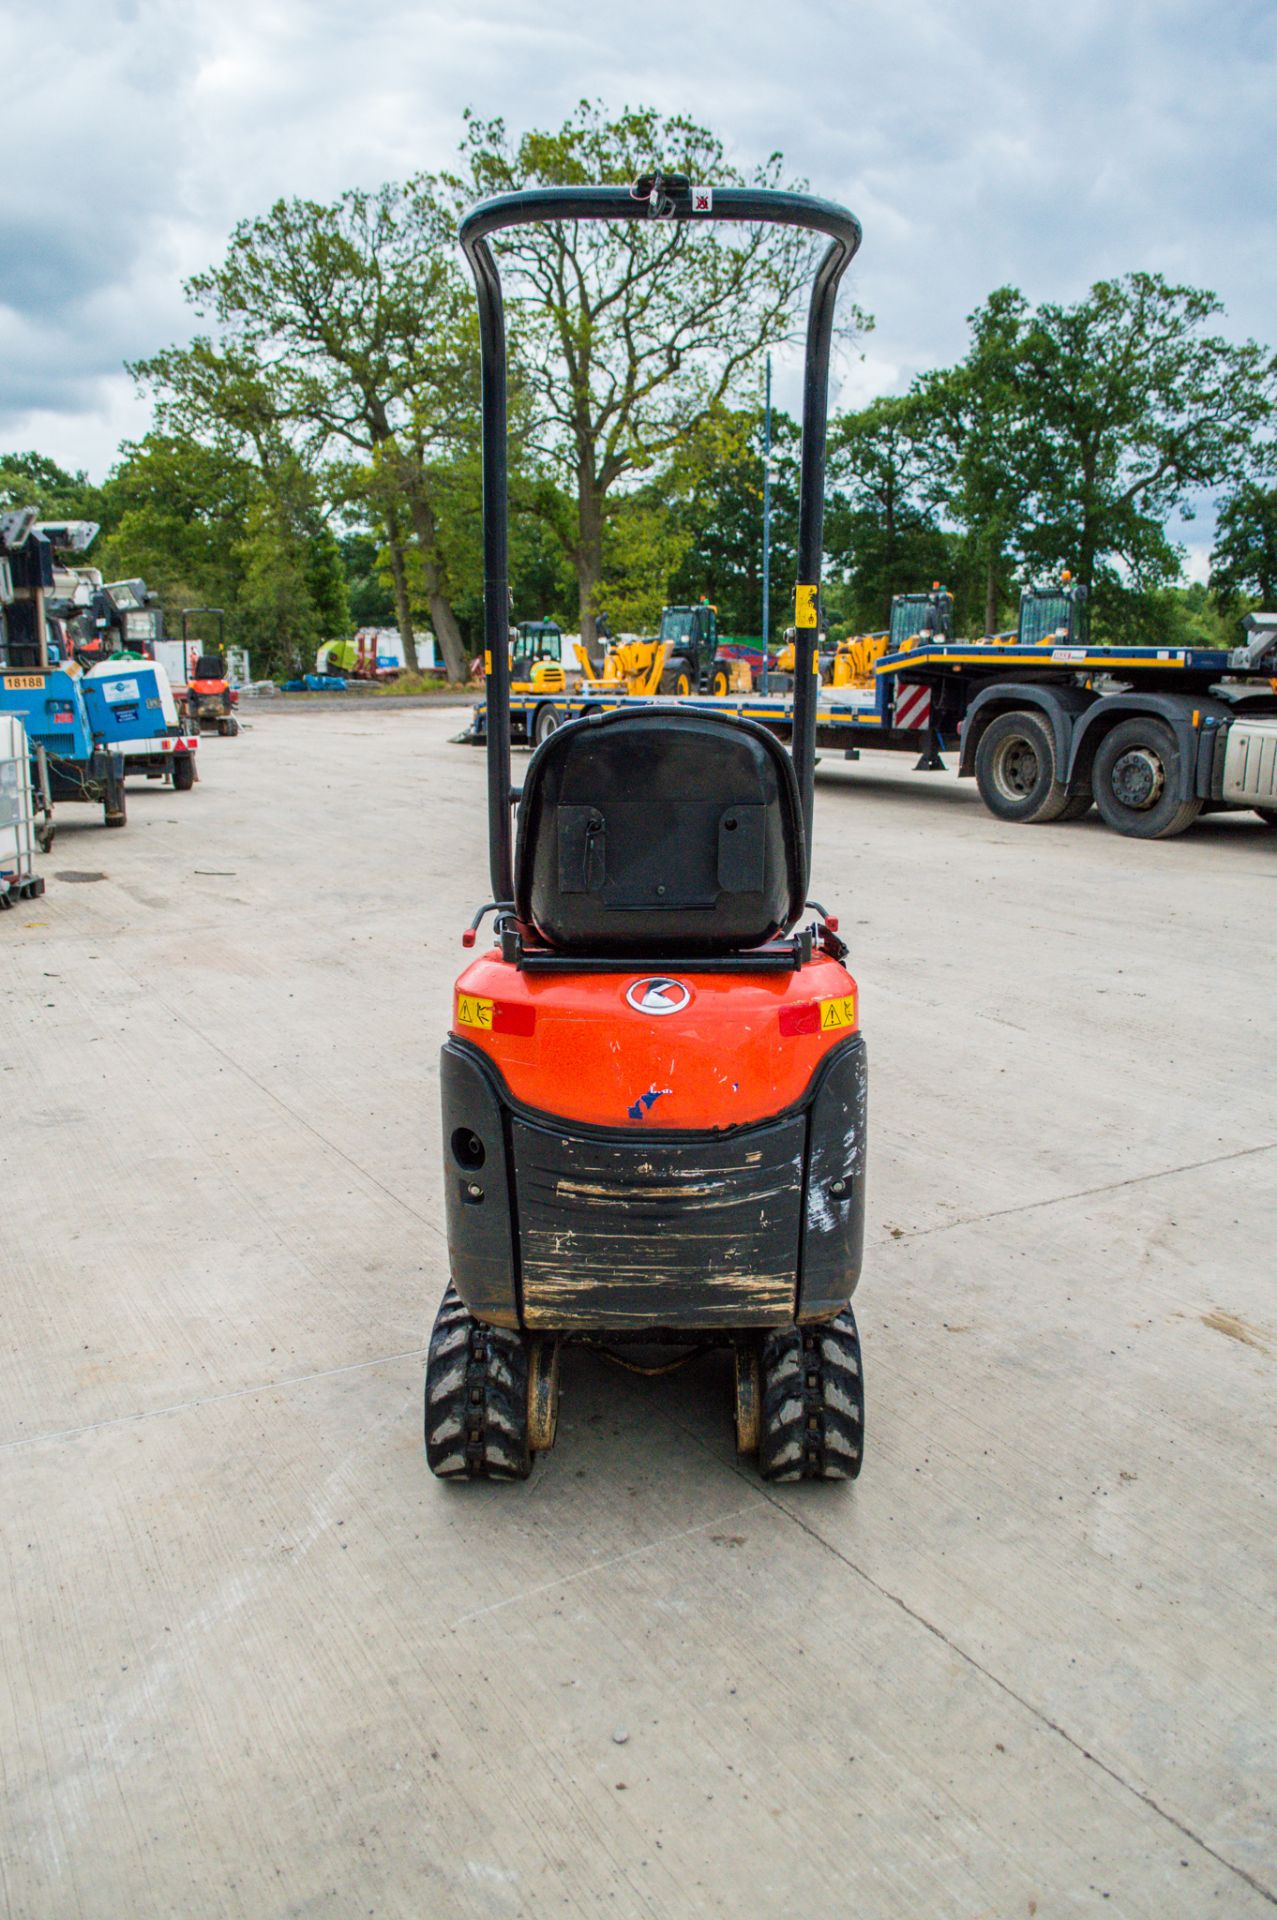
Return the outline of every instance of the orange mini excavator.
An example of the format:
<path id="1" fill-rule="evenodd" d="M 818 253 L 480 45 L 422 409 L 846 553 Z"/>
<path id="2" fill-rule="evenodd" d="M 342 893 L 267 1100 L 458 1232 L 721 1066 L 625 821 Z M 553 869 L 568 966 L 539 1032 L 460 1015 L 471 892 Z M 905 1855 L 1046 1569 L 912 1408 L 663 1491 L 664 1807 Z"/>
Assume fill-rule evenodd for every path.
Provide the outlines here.
<path id="1" fill-rule="evenodd" d="M 693 187 L 684 176 L 648 176 L 630 188 L 546 188 L 503 194 L 472 209 L 460 235 L 478 290 L 482 350 L 488 803 L 492 891 L 463 941 L 495 910 L 494 943 L 461 974 L 441 1063 L 450 1280 L 431 1337 L 424 1393 L 428 1465 L 446 1478 L 521 1478 L 556 1435 L 559 1348 L 566 1342 L 728 1346 L 734 1352 L 736 1442 L 769 1479 L 854 1479 L 863 1459 L 863 1396 L 859 1341 L 849 1301 L 860 1274 L 864 1219 L 867 1073 L 856 996 L 836 922 L 808 898 L 817 692 L 816 664 L 828 365 L 837 286 L 861 239 L 858 223 L 840 206 L 796 192 Z M 530 761 L 520 796 L 511 789 L 509 737 L 506 360 L 501 284 L 487 236 L 528 222 L 643 219 L 653 215 L 680 220 L 789 224 L 827 236 L 810 303 L 806 350 L 792 753 L 748 718 L 653 704 L 584 717 L 552 732 Z"/>

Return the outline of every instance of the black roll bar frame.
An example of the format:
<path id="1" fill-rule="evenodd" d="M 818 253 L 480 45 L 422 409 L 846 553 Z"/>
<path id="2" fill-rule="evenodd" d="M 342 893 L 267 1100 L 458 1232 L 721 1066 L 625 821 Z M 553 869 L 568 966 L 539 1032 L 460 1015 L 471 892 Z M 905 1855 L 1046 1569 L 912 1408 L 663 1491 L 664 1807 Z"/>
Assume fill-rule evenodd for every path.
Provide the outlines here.
<path id="1" fill-rule="evenodd" d="M 526 189 L 495 196 L 474 206 L 460 221 L 459 240 L 475 281 L 479 310 L 482 383 L 482 434 L 486 716 L 490 870 L 493 893 L 500 902 L 513 899 L 513 829 L 510 767 L 507 446 L 507 365 L 504 309 L 500 276 L 486 237 L 505 228 L 551 221 L 646 219 L 658 208 L 656 197 L 638 197 L 638 187 L 551 187 Z M 831 242 L 817 267 L 809 305 L 804 378 L 792 752 L 802 802 L 807 879 L 810 875 L 816 731 L 819 611 L 828 379 L 835 305 L 839 282 L 862 241 L 861 225 L 849 211 L 833 202 L 803 193 L 747 188 L 691 189 L 681 177 L 668 176 L 659 200 L 659 216 L 681 220 L 786 225 L 826 234 Z"/>

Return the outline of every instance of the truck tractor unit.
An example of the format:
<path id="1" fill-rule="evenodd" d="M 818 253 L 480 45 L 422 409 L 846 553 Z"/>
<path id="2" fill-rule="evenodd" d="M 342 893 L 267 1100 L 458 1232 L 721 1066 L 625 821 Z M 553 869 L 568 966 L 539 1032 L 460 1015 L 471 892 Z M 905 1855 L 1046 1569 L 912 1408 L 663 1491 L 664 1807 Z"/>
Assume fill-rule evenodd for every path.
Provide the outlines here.
<path id="1" fill-rule="evenodd" d="M 809 898 L 826 398 L 835 298 L 861 230 L 842 207 L 804 194 L 754 188 L 693 189 L 683 177 L 651 175 L 625 188 L 548 187 L 498 195 L 464 216 L 459 236 L 478 291 L 482 372 L 488 825 L 492 897 L 462 939 L 473 948 L 486 915 L 495 911 L 491 943 L 458 978 L 442 1061 L 443 1169 L 450 1276 L 431 1335 L 425 1385 L 425 1444 L 429 1467 L 446 1480 L 519 1479 L 555 1440 L 560 1348 L 578 1341 L 618 1354 L 657 1343 L 683 1356 L 717 1345 L 733 1356 L 736 1447 L 773 1480 L 854 1479 L 862 1464 L 864 1408 L 859 1341 L 850 1301 L 860 1273 L 864 1220 L 866 1069 L 856 990 L 833 919 Z M 748 717 L 626 695 L 557 729 L 536 749 L 517 797 L 511 783 L 507 605 L 506 366 L 502 291 L 488 236 L 532 221 L 639 220 L 653 215 L 680 220 L 785 223 L 825 237 L 808 313 L 796 602 L 798 668 L 790 750 Z"/>

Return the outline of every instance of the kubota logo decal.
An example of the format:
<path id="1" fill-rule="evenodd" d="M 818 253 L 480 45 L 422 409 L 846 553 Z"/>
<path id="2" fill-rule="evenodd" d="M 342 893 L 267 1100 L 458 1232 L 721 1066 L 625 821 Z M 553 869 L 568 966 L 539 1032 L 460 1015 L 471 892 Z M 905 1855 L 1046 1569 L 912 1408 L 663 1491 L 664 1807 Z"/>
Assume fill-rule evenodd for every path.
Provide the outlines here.
<path id="1" fill-rule="evenodd" d="M 651 976 L 636 981 L 627 989 L 626 998 L 631 1007 L 642 1013 L 659 1016 L 677 1013 L 687 1007 L 691 998 L 690 990 L 682 981 L 662 976 Z"/>

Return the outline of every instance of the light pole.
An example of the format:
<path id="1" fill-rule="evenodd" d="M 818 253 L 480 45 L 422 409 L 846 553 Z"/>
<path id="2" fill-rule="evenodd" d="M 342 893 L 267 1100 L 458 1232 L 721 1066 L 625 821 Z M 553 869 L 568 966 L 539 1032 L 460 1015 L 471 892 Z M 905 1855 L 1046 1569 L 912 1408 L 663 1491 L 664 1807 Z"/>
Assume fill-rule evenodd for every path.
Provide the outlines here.
<path id="1" fill-rule="evenodd" d="M 762 580 L 762 662 L 761 685 L 764 695 L 769 689 L 769 615 L 770 567 L 771 456 L 771 353 L 767 352 L 765 366 L 765 381 L 763 507 Z"/>

